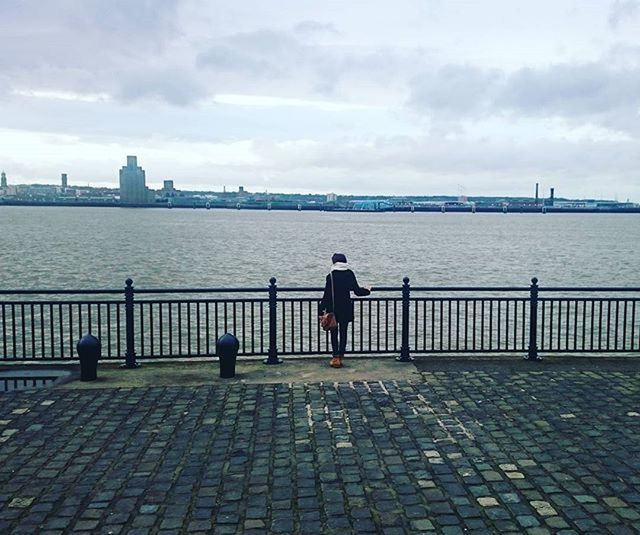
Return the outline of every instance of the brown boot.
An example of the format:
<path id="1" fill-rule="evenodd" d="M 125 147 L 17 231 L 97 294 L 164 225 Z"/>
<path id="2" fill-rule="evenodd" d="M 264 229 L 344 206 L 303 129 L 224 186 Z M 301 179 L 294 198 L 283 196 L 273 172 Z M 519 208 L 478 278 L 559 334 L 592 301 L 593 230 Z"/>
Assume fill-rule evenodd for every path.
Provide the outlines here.
<path id="1" fill-rule="evenodd" d="M 338 368 L 342 367 L 342 365 L 341 358 L 338 356 L 333 356 L 333 357 L 331 360 L 329 365 L 334 368 Z"/>

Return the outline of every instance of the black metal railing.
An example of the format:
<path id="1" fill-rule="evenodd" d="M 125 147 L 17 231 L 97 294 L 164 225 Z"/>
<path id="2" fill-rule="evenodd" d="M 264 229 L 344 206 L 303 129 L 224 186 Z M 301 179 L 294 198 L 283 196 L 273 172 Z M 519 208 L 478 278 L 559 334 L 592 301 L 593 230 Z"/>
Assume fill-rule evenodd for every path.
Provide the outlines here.
<path id="1" fill-rule="evenodd" d="M 139 359 L 215 356 L 215 341 L 226 332 L 234 333 L 240 341 L 239 356 L 264 356 L 268 364 L 281 363 L 280 356 L 321 354 L 330 351 L 329 335 L 321 330 L 318 320 L 318 305 L 323 289 L 318 287 L 279 288 L 273 277 L 266 288 L 243 288 L 135 289 L 129 278 L 123 290 L 106 289 L 84 290 L 0 290 L 0 360 L 60 360 L 76 358 L 75 345 L 82 335 L 90 333 L 101 339 L 104 359 L 125 359 L 126 366 L 135 367 Z M 535 277 L 529 287 L 412 287 L 406 277 L 402 286 L 375 287 L 371 297 L 355 299 L 355 321 L 350 325 L 348 351 L 355 354 L 378 354 L 395 355 L 399 361 L 410 361 L 413 355 L 445 353 L 457 354 L 519 353 L 534 361 L 543 353 L 638 353 L 640 349 L 640 288 L 600 287 L 539 287 Z"/>

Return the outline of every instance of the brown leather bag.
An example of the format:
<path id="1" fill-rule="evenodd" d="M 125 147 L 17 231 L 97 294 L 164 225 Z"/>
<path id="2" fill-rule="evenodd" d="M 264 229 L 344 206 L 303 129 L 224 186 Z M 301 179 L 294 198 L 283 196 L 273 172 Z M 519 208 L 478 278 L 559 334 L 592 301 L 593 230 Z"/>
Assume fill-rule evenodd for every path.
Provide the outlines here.
<path id="1" fill-rule="evenodd" d="M 337 321 L 334 312 L 326 312 L 321 316 L 320 323 L 321 326 L 324 331 L 329 331 L 337 329 Z"/>
<path id="2" fill-rule="evenodd" d="M 321 316 L 320 323 L 321 326 L 324 331 L 329 331 L 337 329 L 338 324 L 334 312 L 326 312 Z M 331 272 L 331 279 L 332 301 L 332 306 L 335 307 L 334 290 L 334 285 L 333 276 Z"/>

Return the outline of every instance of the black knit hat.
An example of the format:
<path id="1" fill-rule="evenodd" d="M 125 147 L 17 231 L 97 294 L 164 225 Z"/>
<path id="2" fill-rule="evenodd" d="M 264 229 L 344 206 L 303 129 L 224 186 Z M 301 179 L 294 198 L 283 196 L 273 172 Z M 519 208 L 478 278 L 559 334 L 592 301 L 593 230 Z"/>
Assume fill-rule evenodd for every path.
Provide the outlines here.
<path id="1" fill-rule="evenodd" d="M 332 263 L 336 263 L 339 262 L 343 263 L 347 263 L 347 261 L 346 256 L 342 253 L 334 253 L 332 257 Z"/>

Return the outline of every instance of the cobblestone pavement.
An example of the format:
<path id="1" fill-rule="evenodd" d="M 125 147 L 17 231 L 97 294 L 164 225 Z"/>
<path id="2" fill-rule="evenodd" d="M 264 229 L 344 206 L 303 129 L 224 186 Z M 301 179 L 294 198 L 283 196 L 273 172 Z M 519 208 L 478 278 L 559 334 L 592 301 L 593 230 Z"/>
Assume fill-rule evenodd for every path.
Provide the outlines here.
<path id="1" fill-rule="evenodd" d="M 554 533 L 640 533 L 640 365 L 621 371 L 588 368 L 540 371 L 490 369 L 461 364 L 455 369 L 421 373 L 421 381 L 372 381 L 351 383 L 272 385 L 242 384 L 188 387 L 81 390 L 57 389 L 5 394 L 0 399 L 0 533 L 370 533 L 473 532 Z"/>

